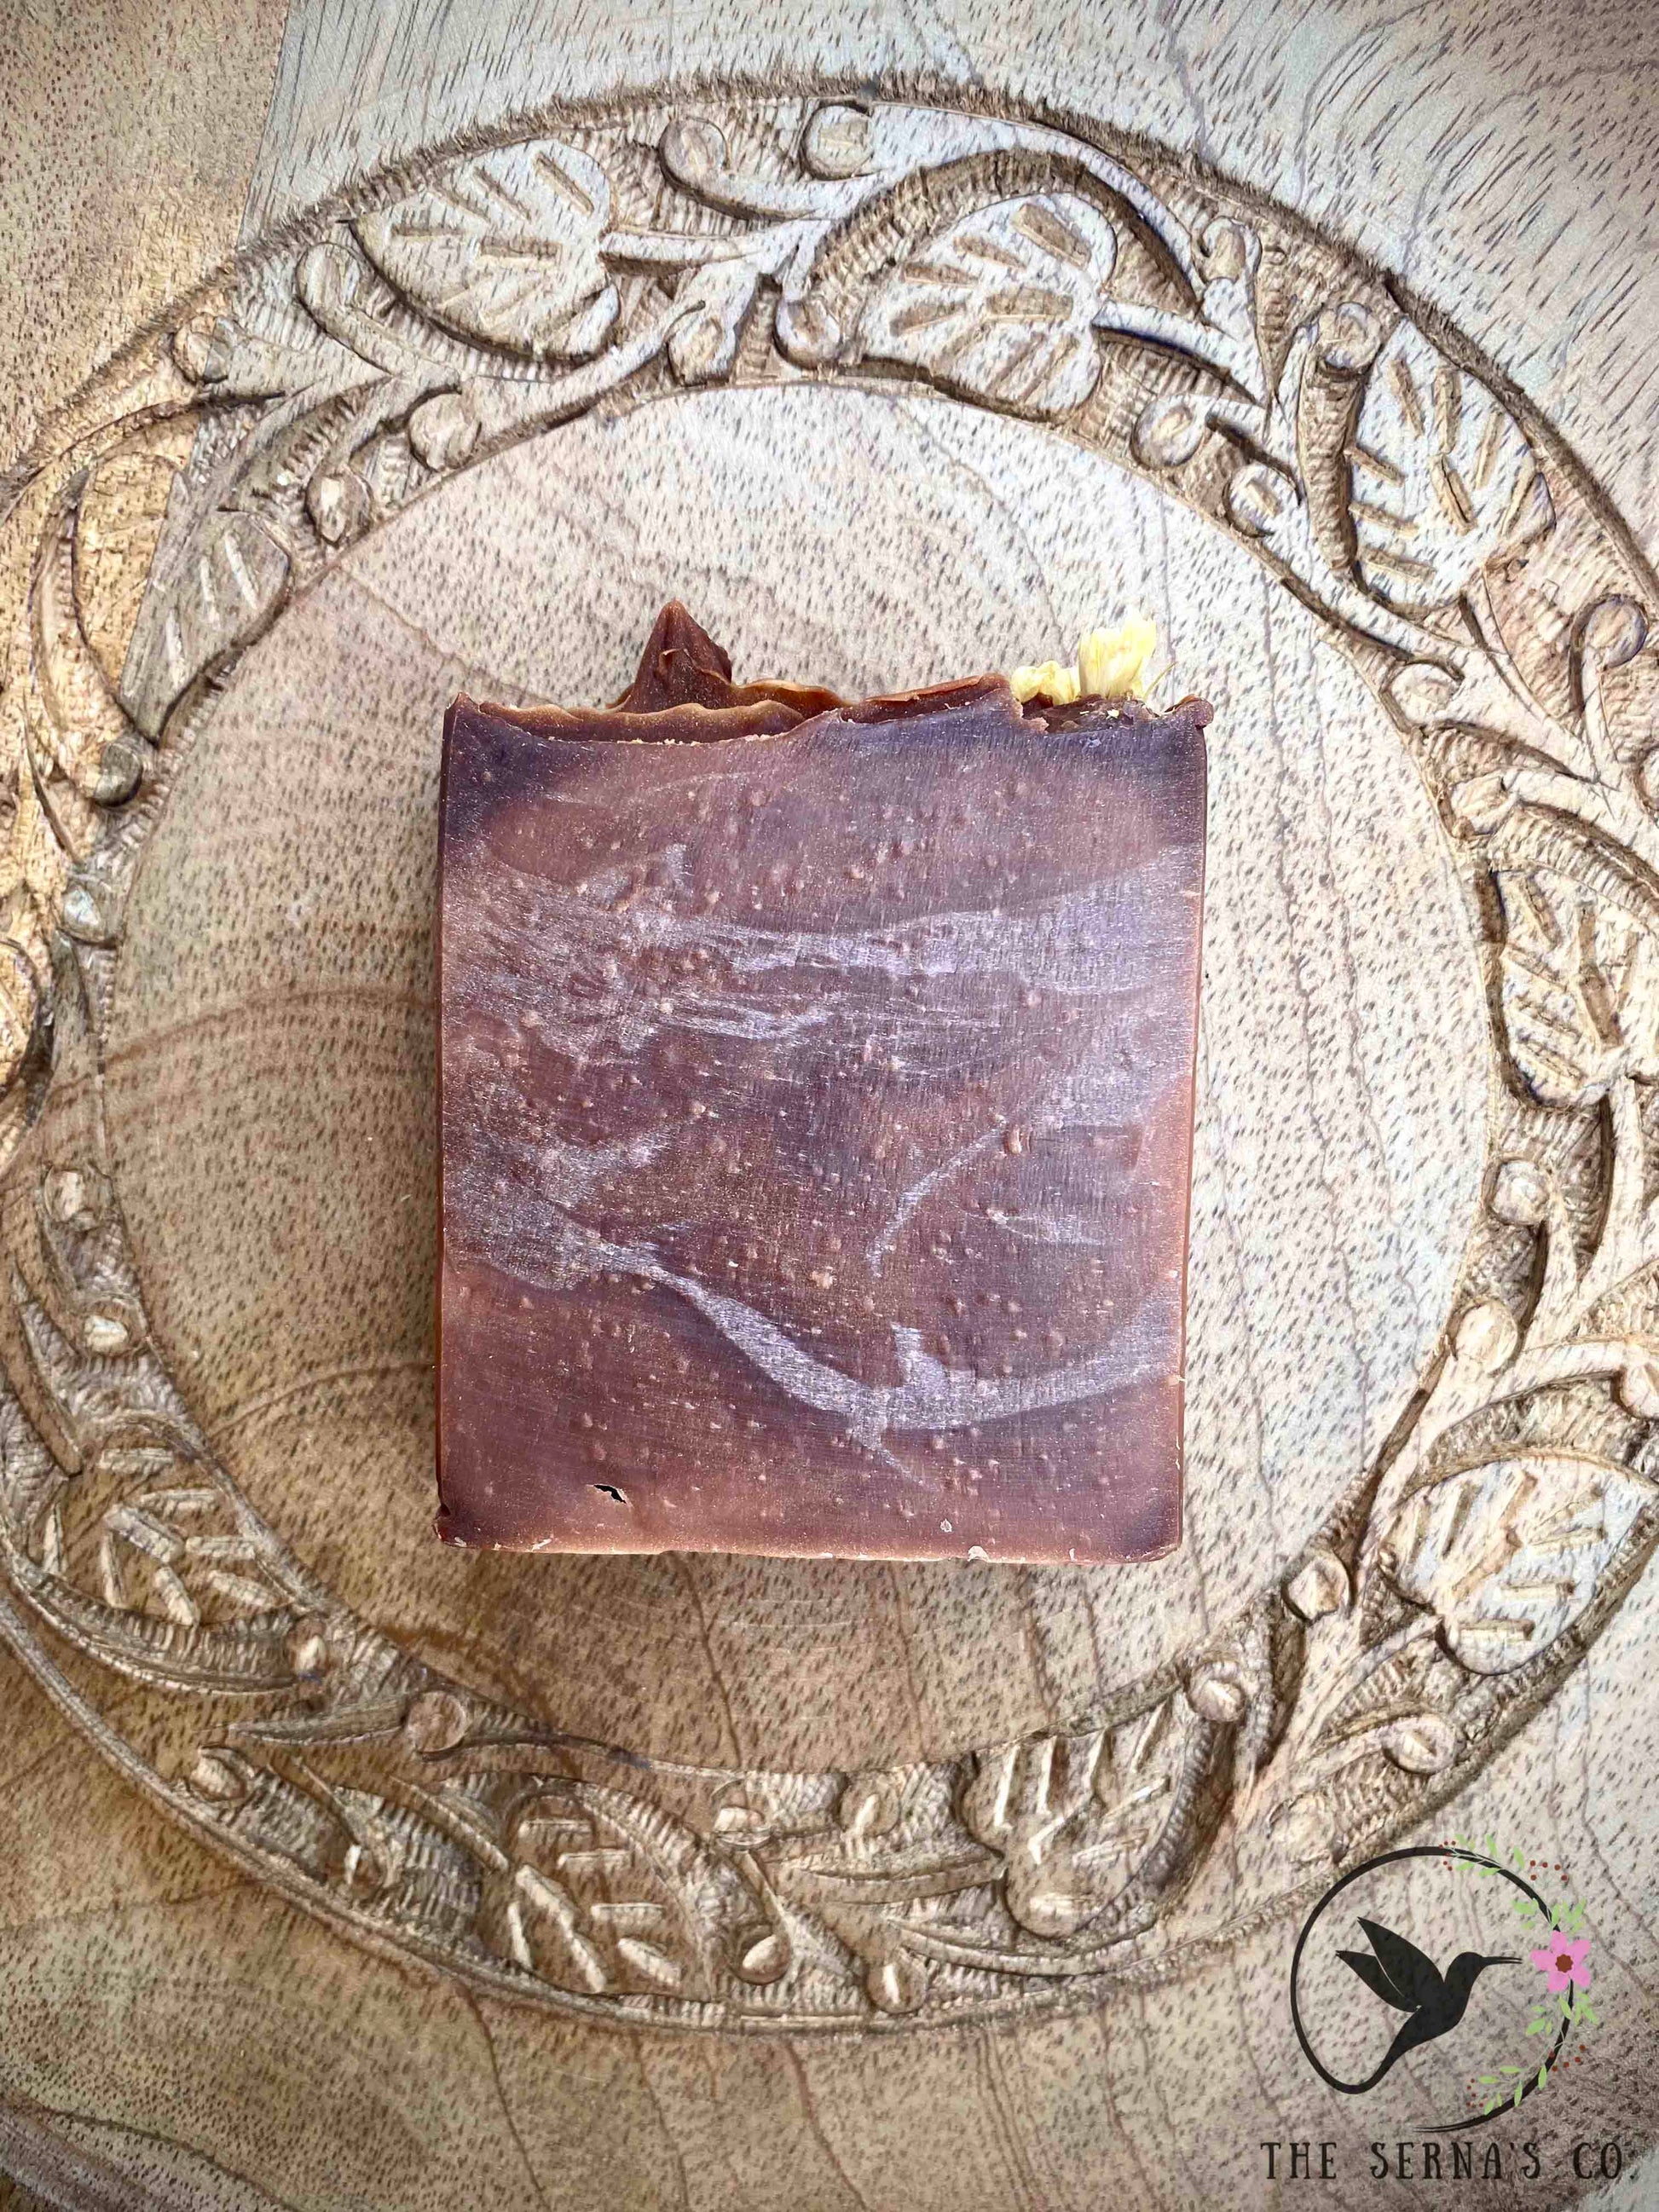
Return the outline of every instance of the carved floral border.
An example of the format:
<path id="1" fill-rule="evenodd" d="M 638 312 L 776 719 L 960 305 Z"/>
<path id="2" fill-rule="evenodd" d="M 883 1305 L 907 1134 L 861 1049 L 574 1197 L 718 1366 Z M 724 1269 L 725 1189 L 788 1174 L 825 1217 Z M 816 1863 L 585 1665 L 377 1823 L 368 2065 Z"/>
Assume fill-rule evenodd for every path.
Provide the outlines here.
<path id="1" fill-rule="evenodd" d="M 0 1402 L 0 1627 L 82 1729 L 138 1785 L 284 1893 L 374 1946 L 417 1956 L 483 1990 L 598 2015 L 692 2026 L 862 2029 L 1085 2000 L 1168 1974 L 1443 1804 L 1553 1692 L 1622 1601 L 1659 1538 L 1659 1212 L 1648 1190 L 1659 1058 L 1659 679 L 1646 630 L 1659 591 L 1595 486 L 1488 366 L 1328 240 L 1152 149 L 1096 143 L 1025 118 L 854 100 L 710 98 L 589 113 L 428 158 L 372 183 L 250 260 L 88 390 L 11 482 L 0 543 L 9 641 L 0 702 L 0 1150 L 9 1289 Z M 563 1735 L 422 1664 L 339 1603 L 242 1498 L 196 1425 L 153 1344 L 110 1175 L 96 1071 L 128 887 L 174 773 L 240 654 L 351 545 L 462 467 L 581 413 L 708 384 L 897 380 L 1035 420 L 1138 470 L 1252 546 L 1369 678 L 1425 776 L 1483 922 L 1497 1067 L 1489 1184 L 1444 1343 L 1376 1467 L 1334 1474 L 1334 1504 L 1314 1541 L 1233 1621 L 1069 1730 L 880 1772 L 744 1772 L 678 1767 Z M 29 1136 L 51 1084 L 84 1087 L 82 1152 L 48 1160 Z"/>

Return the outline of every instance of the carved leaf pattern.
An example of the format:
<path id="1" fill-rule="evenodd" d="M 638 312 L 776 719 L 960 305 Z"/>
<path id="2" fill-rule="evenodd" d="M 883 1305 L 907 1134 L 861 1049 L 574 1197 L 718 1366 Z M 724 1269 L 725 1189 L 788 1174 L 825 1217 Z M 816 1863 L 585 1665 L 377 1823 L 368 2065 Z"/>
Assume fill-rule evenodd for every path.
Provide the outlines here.
<path id="1" fill-rule="evenodd" d="M 706 1996 L 710 1990 L 711 1960 L 703 1933 L 718 1880 L 696 1836 L 650 1802 L 593 1784 L 575 1784 L 559 1793 L 538 1798 L 514 1822 L 513 1889 L 505 1916 L 510 1949 L 519 1963 L 561 1984 L 593 1992 L 620 1990 L 682 1996 Z"/>
<path id="2" fill-rule="evenodd" d="M 80 500 L 75 534 L 73 572 L 75 599 L 82 631 L 112 692 L 118 684 L 177 472 L 189 459 L 194 425 L 165 421 L 132 446 L 123 447 L 98 463 L 90 471 Z"/>
<path id="3" fill-rule="evenodd" d="M 1074 194 L 1057 193 L 1005 199 L 963 216 L 923 240 L 873 288 L 864 307 L 859 337 L 865 356 L 915 366 L 963 392 L 1032 416 L 1061 415 L 1085 400 L 1100 378 L 1101 358 L 1092 326 L 1116 261 L 1116 234 L 1105 216 Z"/>
<path id="4" fill-rule="evenodd" d="M 1507 929 L 1500 965 L 1503 1011 L 1510 1056 L 1534 1095 L 1548 1106 L 1581 1108 L 1598 1101 L 1621 1073 L 1651 1081 L 1659 1072 L 1659 939 L 1636 918 L 1596 900 L 1572 879 L 1553 870 L 1495 872 Z"/>
<path id="5" fill-rule="evenodd" d="M 290 566 L 289 553 L 268 528 L 252 514 L 235 512 L 217 515 L 204 532 L 200 549 L 179 578 L 146 603 L 139 620 L 123 686 L 124 697 L 139 728 L 153 738 L 180 693 L 200 675 L 261 632 L 272 617 L 286 590 Z"/>
<path id="6" fill-rule="evenodd" d="M 248 1672 L 285 1681 L 292 1672 L 280 1651 L 295 1615 L 294 1595 L 272 1571 L 258 1531 L 245 1525 L 228 1494 L 162 1445 L 136 1442 L 105 1447 L 88 1471 L 59 1486 L 38 1519 L 31 1540 L 39 1601 L 117 1664 L 199 1678 L 217 1672 L 240 1682 Z"/>
<path id="7" fill-rule="evenodd" d="M 1545 1651 L 1590 1605 L 1599 1577 L 1655 1491 L 1624 1468 L 1585 1455 L 1522 1455 L 1493 1462 L 1429 1486 L 1402 1505 L 1388 1534 L 1387 1577 L 1403 1596 L 1437 1614 L 1448 1647 L 1461 1663 L 1480 1675 L 1505 1674 Z"/>
<path id="8" fill-rule="evenodd" d="M 1351 514 L 1358 544 L 1358 569 L 1369 592 L 1402 612 L 1424 613 L 1455 601 L 1488 562 L 1515 551 L 1550 529 L 1553 507 L 1534 450 L 1520 426 L 1485 385 L 1449 361 L 1413 325 L 1402 319 L 1379 353 L 1370 374 L 1351 457 Z"/>
<path id="9" fill-rule="evenodd" d="M 42 1619 L 100 1662 L 129 1677 L 149 1681 L 170 1692 L 209 1692 L 281 1690 L 291 1687 L 295 1672 L 287 1646 L 295 1616 L 291 1611 L 263 1611 L 216 1626 L 188 1626 L 160 1612 L 131 1606 L 116 1607 L 85 1593 L 57 1571 L 54 1525 L 49 1516 L 41 1533 L 41 1563 L 15 1552 L 9 1560 L 14 1576 Z"/>
<path id="10" fill-rule="evenodd" d="M 434 320 L 462 336 L 540 358 L 586 359 L 602 346 L 617 317 L 617 302 L 599 250 L 610 218 L 610 191 L 605 172 L 587 154 L 545 137 L 475 155 L 392 205 L 359 217 L 355 228 L 365 251 L 386 278 Z"/>
<path id="11" fill-rule="evenodd" d="M 451 1942 L 470 1938 L 477 1919 L 483 1885 L 477 1867 L 454 1840 L 407 1809 L 368 1793 L 343 1789 L 334 1793 L 335 1802 L 347 1820 L 353 1842 L 341 1866 L 344 1879 L 362 1892 L 380 1891 L 374 1902 L 378 1910 L 420 1926 L 427 1935 Z"/>
<path id="12" fill-rule="evenodd" d="M 146 1612 L 190 1628 L 206 1621 L 234 1621 L 286 1606 L 287 1595 L 272 1584 L 264 1572 L 257 1542 L 233 1525 L 222 1493 L 214 1486 L 177 1484 L 146 1491 L 110 1506 L 103 1516 L 98 1543 L 98 1574 L 104 1601 L 119 1609 Z"/>
<path id="13" fill-rule="evenodd" d="M 979 1753 L 975 1775 L 962 1795 L 961 1818 L 972 1837 L 1004 1855 L 1006 1901 L 1014 1918 L 1036 1936 L 1071 1936 L 1125 1892 L 1140 1861 L 1169 1819 L 1187 1746 L 1174 1698 L 1115 1730 L 1034 1739 Z"/>
<path id="14" fill-rule="evenodd" d="M 115 696 L 108 668 L 125 646 L 137 588 L 119 583 L 121 538 L 143 544 L 165 502 L 170 470 L 157 456 L 123 470 L 106 459 L 75 471 L 52 498 L 43 483 L 32 569 L 0 654 L 0 1091 L 16 1079 L 42 1032 L 38 1016 L 51 999 L 51 937 L 62 915 L 72 868 L 95 846 L 106 822 L 104 809 L 121 805 L 138 786 L 148 750 Z M 0 1115 L 0 1164 L 9 1157 L 21 1131 L 15 1097 Z M 94 520 L 91 559 L 85 525 L 90 503 Z M 93 610 L 99 647 L 86 626 L 89 605 Z"/>
<path id="15" fill-rule="evenodd" d="M 141 772 L 142 753 L 127 718 L 115 699 L 82 625 L 81 582 L 86 569 L 80 549 L 81 499 L 67 501 L 58 528 L 43 548 L 35 582 L 32 642 L 36 711 L 29 716 L 38 769 L 45 775 L 61 774 L 84 799 L 100 805 L 114 804 L 131 794 Z"/>

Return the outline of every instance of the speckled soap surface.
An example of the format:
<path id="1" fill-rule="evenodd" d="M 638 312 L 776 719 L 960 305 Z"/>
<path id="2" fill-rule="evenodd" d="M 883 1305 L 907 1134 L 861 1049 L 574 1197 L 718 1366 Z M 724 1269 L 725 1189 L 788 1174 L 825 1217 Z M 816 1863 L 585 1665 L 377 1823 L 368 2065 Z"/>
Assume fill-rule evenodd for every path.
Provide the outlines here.
<path id="1" fill-rule="evenodd" d="M 514 711 L 458 701 L 447 726 L 441 855 L 442 1265 L 441 1279 L 440 1533 L 455 1543 L 583 1551 L 676 1549 L 1042 1562 L 1152 1557 L 1179 1541 L 1184 1281 L 1203 873 L 1206 708 L 1018 704 L 1001 677 L 853 705 L 791 684 L 732 686 L 724 656 L 671 610 L 617 708 Z"/>

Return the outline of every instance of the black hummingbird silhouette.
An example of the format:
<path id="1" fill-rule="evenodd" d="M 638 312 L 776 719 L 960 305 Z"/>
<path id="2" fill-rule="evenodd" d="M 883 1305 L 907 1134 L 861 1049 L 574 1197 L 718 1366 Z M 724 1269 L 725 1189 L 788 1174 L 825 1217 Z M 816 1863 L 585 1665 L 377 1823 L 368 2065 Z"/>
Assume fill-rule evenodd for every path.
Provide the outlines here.
<path id="1" fill-rule="evenodd" d="M 1378 1997 L 1410 2015 L 1401 2026 L 1382 2060 L 1366 2080 L 1352 2084 L 1336 2084 L 1353 2094 L 1375 2087 L 1407 2052 L 1451 2031 L 1462 2020 L 1475 1981 L 1488 1966 L 1520 1963 L 1518 1956 L 1459 1953 L 1443 1976 L 1429 1958 L 1407 1940 L 1378 1923 L 1360 1917 L 1358 1923 L 1371 1948 L 1371 1954 L 1345 1949 L 1338 1954 Z"/>

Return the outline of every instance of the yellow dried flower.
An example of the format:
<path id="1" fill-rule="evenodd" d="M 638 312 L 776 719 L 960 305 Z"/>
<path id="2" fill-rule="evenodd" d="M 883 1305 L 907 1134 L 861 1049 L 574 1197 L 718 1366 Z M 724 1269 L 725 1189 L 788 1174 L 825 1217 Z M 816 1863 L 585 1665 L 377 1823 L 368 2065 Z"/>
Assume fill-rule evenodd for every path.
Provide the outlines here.
<path id="1" fill-rule="evenodd" d="M 1130 617 L 1113 629 L 1095 629 L 1085 634 L 1078 644 L 1077 665 L 1083 694 L 1109 698 L 1145 698 L 1150 685 L 1150 670 L 1158 643 L 1155 625 L 1144 617 Z"/>
<path id="2" fill-rule="evenodd" d="M 1012 672 L 1009 681 L 1016 699 L 1023 702 L 1040 697 L 1052 704 L 1067 703 L 1081 696 L 1077 667 L 1063 667 L 1052 659 L 1045 663 L 1021 667 Z"/>
<path id="3" fill-rule="evenodd" d="M 1145 699 L 1157 678 L 1151 668 L 1158 641 L 1154 623 L 1136 615 L 1111 629 L 1093 629 L 1079 638 L 1075 662 L 1067 667 L 1052 660 L 1016 668 L 1008 678 L 1015 698 L 1024 703 L 1036 698 L 1051 704 L 1067 704 L 1083 696 Z"/>

